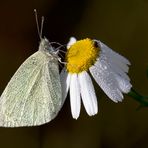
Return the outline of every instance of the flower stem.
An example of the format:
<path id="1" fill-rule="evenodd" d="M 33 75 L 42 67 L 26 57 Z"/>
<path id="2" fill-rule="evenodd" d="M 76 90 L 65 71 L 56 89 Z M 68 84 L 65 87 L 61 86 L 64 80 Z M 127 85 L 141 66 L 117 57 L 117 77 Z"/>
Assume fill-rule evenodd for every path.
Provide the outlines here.
<path id="1" fill-rule="evenodd" d="M 137 91 L 132 88 L 130 92 L 129 91 L 128 95 L 137 101 L 142 105 L 140 106 L 146 106 L 144 107 L 148 106 L 148 96 L 143 96 L 137 92 Z"/>

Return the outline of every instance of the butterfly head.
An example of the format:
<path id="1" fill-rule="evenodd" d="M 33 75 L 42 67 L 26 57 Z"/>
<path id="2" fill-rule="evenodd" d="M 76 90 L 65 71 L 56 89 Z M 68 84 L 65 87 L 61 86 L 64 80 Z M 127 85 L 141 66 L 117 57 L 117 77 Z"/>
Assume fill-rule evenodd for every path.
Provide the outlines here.
<path id="1" fill-rule="evenodd" d="M 48 52 L 52 54 L 52 53 L 56 53 L 54 52 L 56 51 L 54 47 L 53 48 L 47 38 L 46 39 L 45 37 L 41 39 L 39 47 L 39 50 Z"/>

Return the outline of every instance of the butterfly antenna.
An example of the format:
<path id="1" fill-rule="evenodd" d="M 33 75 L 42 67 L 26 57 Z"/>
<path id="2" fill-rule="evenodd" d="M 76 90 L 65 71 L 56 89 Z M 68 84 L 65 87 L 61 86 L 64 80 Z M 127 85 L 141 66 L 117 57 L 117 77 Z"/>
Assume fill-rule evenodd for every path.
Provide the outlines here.
<path id="1" fill-rule="evenodd" d="M 43 28 L 44 20 L 44 16 L 42 16 L 41 21 L 41 27 L 40 32 L 40 36 L 42 39 Z"/>
<path id="2" fill-rule="evenodd" d="M 43 27 L 44 17 L 42 17 L 41 24 L 41 30 L 39 29 L 38 16 L 37 11 L 38 10 L 34 9 L 35 18 L 37 27 L 38 34 L 40 39 L 42 39 L 42 33 Z"/>

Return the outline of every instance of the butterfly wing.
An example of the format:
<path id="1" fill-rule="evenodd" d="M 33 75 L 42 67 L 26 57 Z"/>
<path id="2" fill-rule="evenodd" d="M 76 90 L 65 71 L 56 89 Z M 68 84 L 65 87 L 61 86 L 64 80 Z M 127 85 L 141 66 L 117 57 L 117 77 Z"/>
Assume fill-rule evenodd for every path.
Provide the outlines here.
<path id="1" fill-rule="evenodd" d="M 53 58 L 48 56 L 44 52 L 40 51 L 37 51 L 37 52 L 28 58 L 20 67 L 16 72 L 6 87 L 0 99 L 0 126 L 9 127 L 31 126 L 40 125 L 48 122 L 52 120 L 56 116 L 60 109 L 62 105 L 61 87 L 60 82 L 58 66 L 58 61 Z"/>

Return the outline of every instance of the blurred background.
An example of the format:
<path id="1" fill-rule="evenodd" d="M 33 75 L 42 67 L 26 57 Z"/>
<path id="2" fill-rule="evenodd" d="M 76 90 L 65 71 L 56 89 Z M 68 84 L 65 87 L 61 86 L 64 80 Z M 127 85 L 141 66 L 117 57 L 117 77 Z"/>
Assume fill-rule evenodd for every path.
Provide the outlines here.
<path id="1" fill-rule="evenodd" d="M 1 20 L 0 27 L 0 72 L 1 76 L 0 83 L 0 92 L 2 93 L 6 85 L 14 73 L 24 60 L 32 54 L 38 49 L 39 39 L 37 32 L 33 8 L 36 8 L 38 12 L 39 18 L 43 15 L 45 18 L 43 33 L 49 40 L 59 42 L 62 44 L 66 44 L 71 36 L 75 36 L 78 40 L 87 37 L 100 40 L 116 51 L 128 58 L 132 63 L 129 74 L 133 85 L 140 93 L 148 95 L 148 81 L 145 73 L 148 66 L 148 0 L 142 0 L 75 0 L 27 0 L 23 1 L 17 0 L 0 1 L 0 16 Z M 72 119 L 70 108 L 69 99 L 68 97 L 62 109 L 56 118 L 51 122 L 45 125 L 37 127 L 19 128 L 0 128 L 0 147 L 5 148 L 60 148 L 91 148 L 143 148 L 148 147 L 147 138 L 148 140 L 148 108 L 144 108 L 138 111 L 137 112 L 138 103 L 134 100 L 126 95 L 123 102 L 117 104 L 111 101 L 103 92 L 96 84 L 95 88 L 97 92 L 99 107 L 99 113 L 93 117 L 88 117 L 82 105 L 81 114 L 78 120 Z"/>

